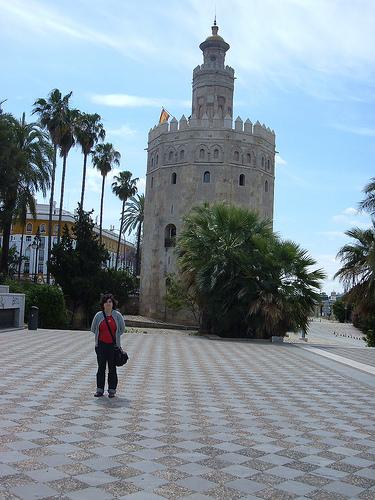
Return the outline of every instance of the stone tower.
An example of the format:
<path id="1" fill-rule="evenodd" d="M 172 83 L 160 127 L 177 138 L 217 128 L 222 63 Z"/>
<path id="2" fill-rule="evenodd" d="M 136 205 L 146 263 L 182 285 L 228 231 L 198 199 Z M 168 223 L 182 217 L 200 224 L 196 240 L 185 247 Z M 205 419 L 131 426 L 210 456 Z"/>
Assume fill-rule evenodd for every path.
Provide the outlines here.
<path id="1" fill-rule="evenodd" d="M 234 69 L 224 64 L 229 45 L 218 33 L 216 21 L 212 27 L 212 35 L 199 45 L 203 55 L 203 63 L 194 69 L 192 89 L 192 113 L 188 119 L 183 115 L 178 122 L 175 117 L 169 122 L 158 124 L 150 130 L 148 138 L 148 153 L 140 299 L 140 314 L 164 320 L 182 320 L 187 319 L 165 309 L 166 275 L 176 271 L 176 258 L 174 250 L 175 239 L 181 229 L 184 215 L 194 206 L 204 203 L 225 202 L 257 211 L 261 217 L 273 218 L 274 183 L 275 133 L 257 121 L 254 125 L 248 118 L 244 123 L 239 116 L 233 124 Z"/>

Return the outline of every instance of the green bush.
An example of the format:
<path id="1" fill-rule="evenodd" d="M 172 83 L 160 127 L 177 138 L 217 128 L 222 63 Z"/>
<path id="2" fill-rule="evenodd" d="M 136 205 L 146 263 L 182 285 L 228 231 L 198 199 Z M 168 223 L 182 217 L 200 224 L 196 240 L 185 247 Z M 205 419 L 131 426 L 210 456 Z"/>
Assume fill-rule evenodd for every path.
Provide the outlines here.
<path id="1" fill-rule="evenodd" d="M 41 328 L 58 328 L 62 329 L 67 327 L 67 315 L 63 293 L 59 287 L 51 285 L 39 284 L 28 282 L 20 282 L 8 280 L 7 283 L 12 293 L 25 293 L 25 322 L 28 322 L 31 305 L 39 307 L 39 321 L 38 326 Z"/>
<path id="2" fill-rule="evenodd" d="M 134 293 L 134 291 L 138 289 L 139 284 L 137 278 L 128 272 L 119 270 L 109 269 L 103 269 L 98 273 L 95 285 L 97 290 L 97 302 L 93 306 L 91 313 L 91 315 L 95 314 L 99 308 L 100 294 L 108 292 L 113 294 L 118 301 L 118 305 L 119 309 L 123 309 L 130 294 Z"/>
<path id="3" fill-rule="evenodd" d="M 352 308 L 351 304 L 349 304 L 340 299 L 339 299 L 334 302 L 332 307 L 334 315 L 336 318 L 340 323 L 344 323 L 345 321 L 349 321 L 351 317 Z"/>
<path id="4" fill-rule="evenodd" d="M 365 341 L 369 347 L 375 347 L 375 314 L 368 314 L 360 313 L 356 310 L 354 310 L 352 317 L 353 326 L 359 328 L 365 336 Z"/>

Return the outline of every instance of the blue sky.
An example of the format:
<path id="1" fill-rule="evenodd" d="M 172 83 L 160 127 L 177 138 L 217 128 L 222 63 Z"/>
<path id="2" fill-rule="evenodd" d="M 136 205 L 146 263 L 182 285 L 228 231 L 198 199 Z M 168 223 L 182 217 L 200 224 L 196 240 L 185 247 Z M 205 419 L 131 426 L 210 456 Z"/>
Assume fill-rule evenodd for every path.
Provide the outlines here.
<path id="1" fill-rule="evenodd" d="M 165 106 L 174 116 L 190 115 L 192 69 L 203 60 L 198 45 L 209 35 L 216 4 L 219 32 L 231 46 L 226 61 L 236 72 L 234 115 L 257 120 L 275 130 L 278 154 L 276 171 L 274 228 L 283 238 L 295 240 L 312 255 L 328 274 L 324 291 L 341 290 L 341 285 L 331 279 L 338 266 L 334 256 L 347 239 L 343 232 L 353 226 L 367 227 L 370 218 L 356 210 L 364 185 L 374 176 L 375 138 L 375 1 L 367 0 L 220 0 L 203 2 L 196 0 L 131 1 L 127 0 L 0 0 L 0 63 L 1 73 L 0 100 L 8 99 L 3 108 L 19 117 L 24 110 L 29 115 L 35 98 L 44 97 L 56 86 L 64 93 L 73 91 L 72 105 L 84 111 L 101 113 L 110 140 L 123 156 L 120 169 L 132 171 L 140 179 L 139 190 L 144 190 L 148 131 L 158 120 L 161 106 Z M 73 211 L 80 196 L 82 158 L 77 149 L 69 156 L 64 207 Z M 104 225 L 118 227 L 121 203 L 111 192 L 112 177 L 108 176 L 105 197 Z M 100 175 L 89 166 L 85 207 L 99 213 L 100 197 Z M 57 175 L 56 197 L 58 201 L 61 167 L 59 163 Z"/>

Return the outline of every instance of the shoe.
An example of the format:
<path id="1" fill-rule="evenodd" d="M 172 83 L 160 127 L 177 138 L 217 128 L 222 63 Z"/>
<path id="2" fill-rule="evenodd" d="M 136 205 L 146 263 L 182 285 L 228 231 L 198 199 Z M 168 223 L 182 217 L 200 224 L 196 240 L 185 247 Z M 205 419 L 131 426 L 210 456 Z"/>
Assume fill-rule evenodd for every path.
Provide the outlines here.
<path id="1" fill-rule="evenodd" d="M 101 397 L 105 394 L 102 392 L 101 392 L 97 391 L 94 395 L 94 397 Z"/>
<path id="2" fill-rule="evenodd" d="M 115 393 L 109 393 L 108 396 L 110 398 L 114 398 L 115 397 Z"/>

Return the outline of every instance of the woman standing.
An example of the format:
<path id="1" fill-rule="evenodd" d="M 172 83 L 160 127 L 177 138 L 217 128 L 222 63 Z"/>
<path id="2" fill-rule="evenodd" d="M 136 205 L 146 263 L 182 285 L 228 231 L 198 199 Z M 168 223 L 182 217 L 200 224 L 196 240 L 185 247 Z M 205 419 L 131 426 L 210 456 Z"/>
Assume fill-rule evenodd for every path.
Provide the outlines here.
<path id="1" fill-rule="evenodd" d="M 101 310 L 95 315 L 91 326 L 91 330 L 95 335 L 95 349 L 97 356 L 98 369 L 97 374 L 97 388 L 94 397 L 100 397 L 104 395 L 106 367 L 108 363 L 108 397 L 112 398 L 115 396 L 118 380 L 115 362 L 115 345 L 121 348 L 121 342 L 120 338 L 125 329 L 125 323 L 122 314 L 116 310 L 117 302 L 112 294 L 107 293 L 101 296 Z"/>

